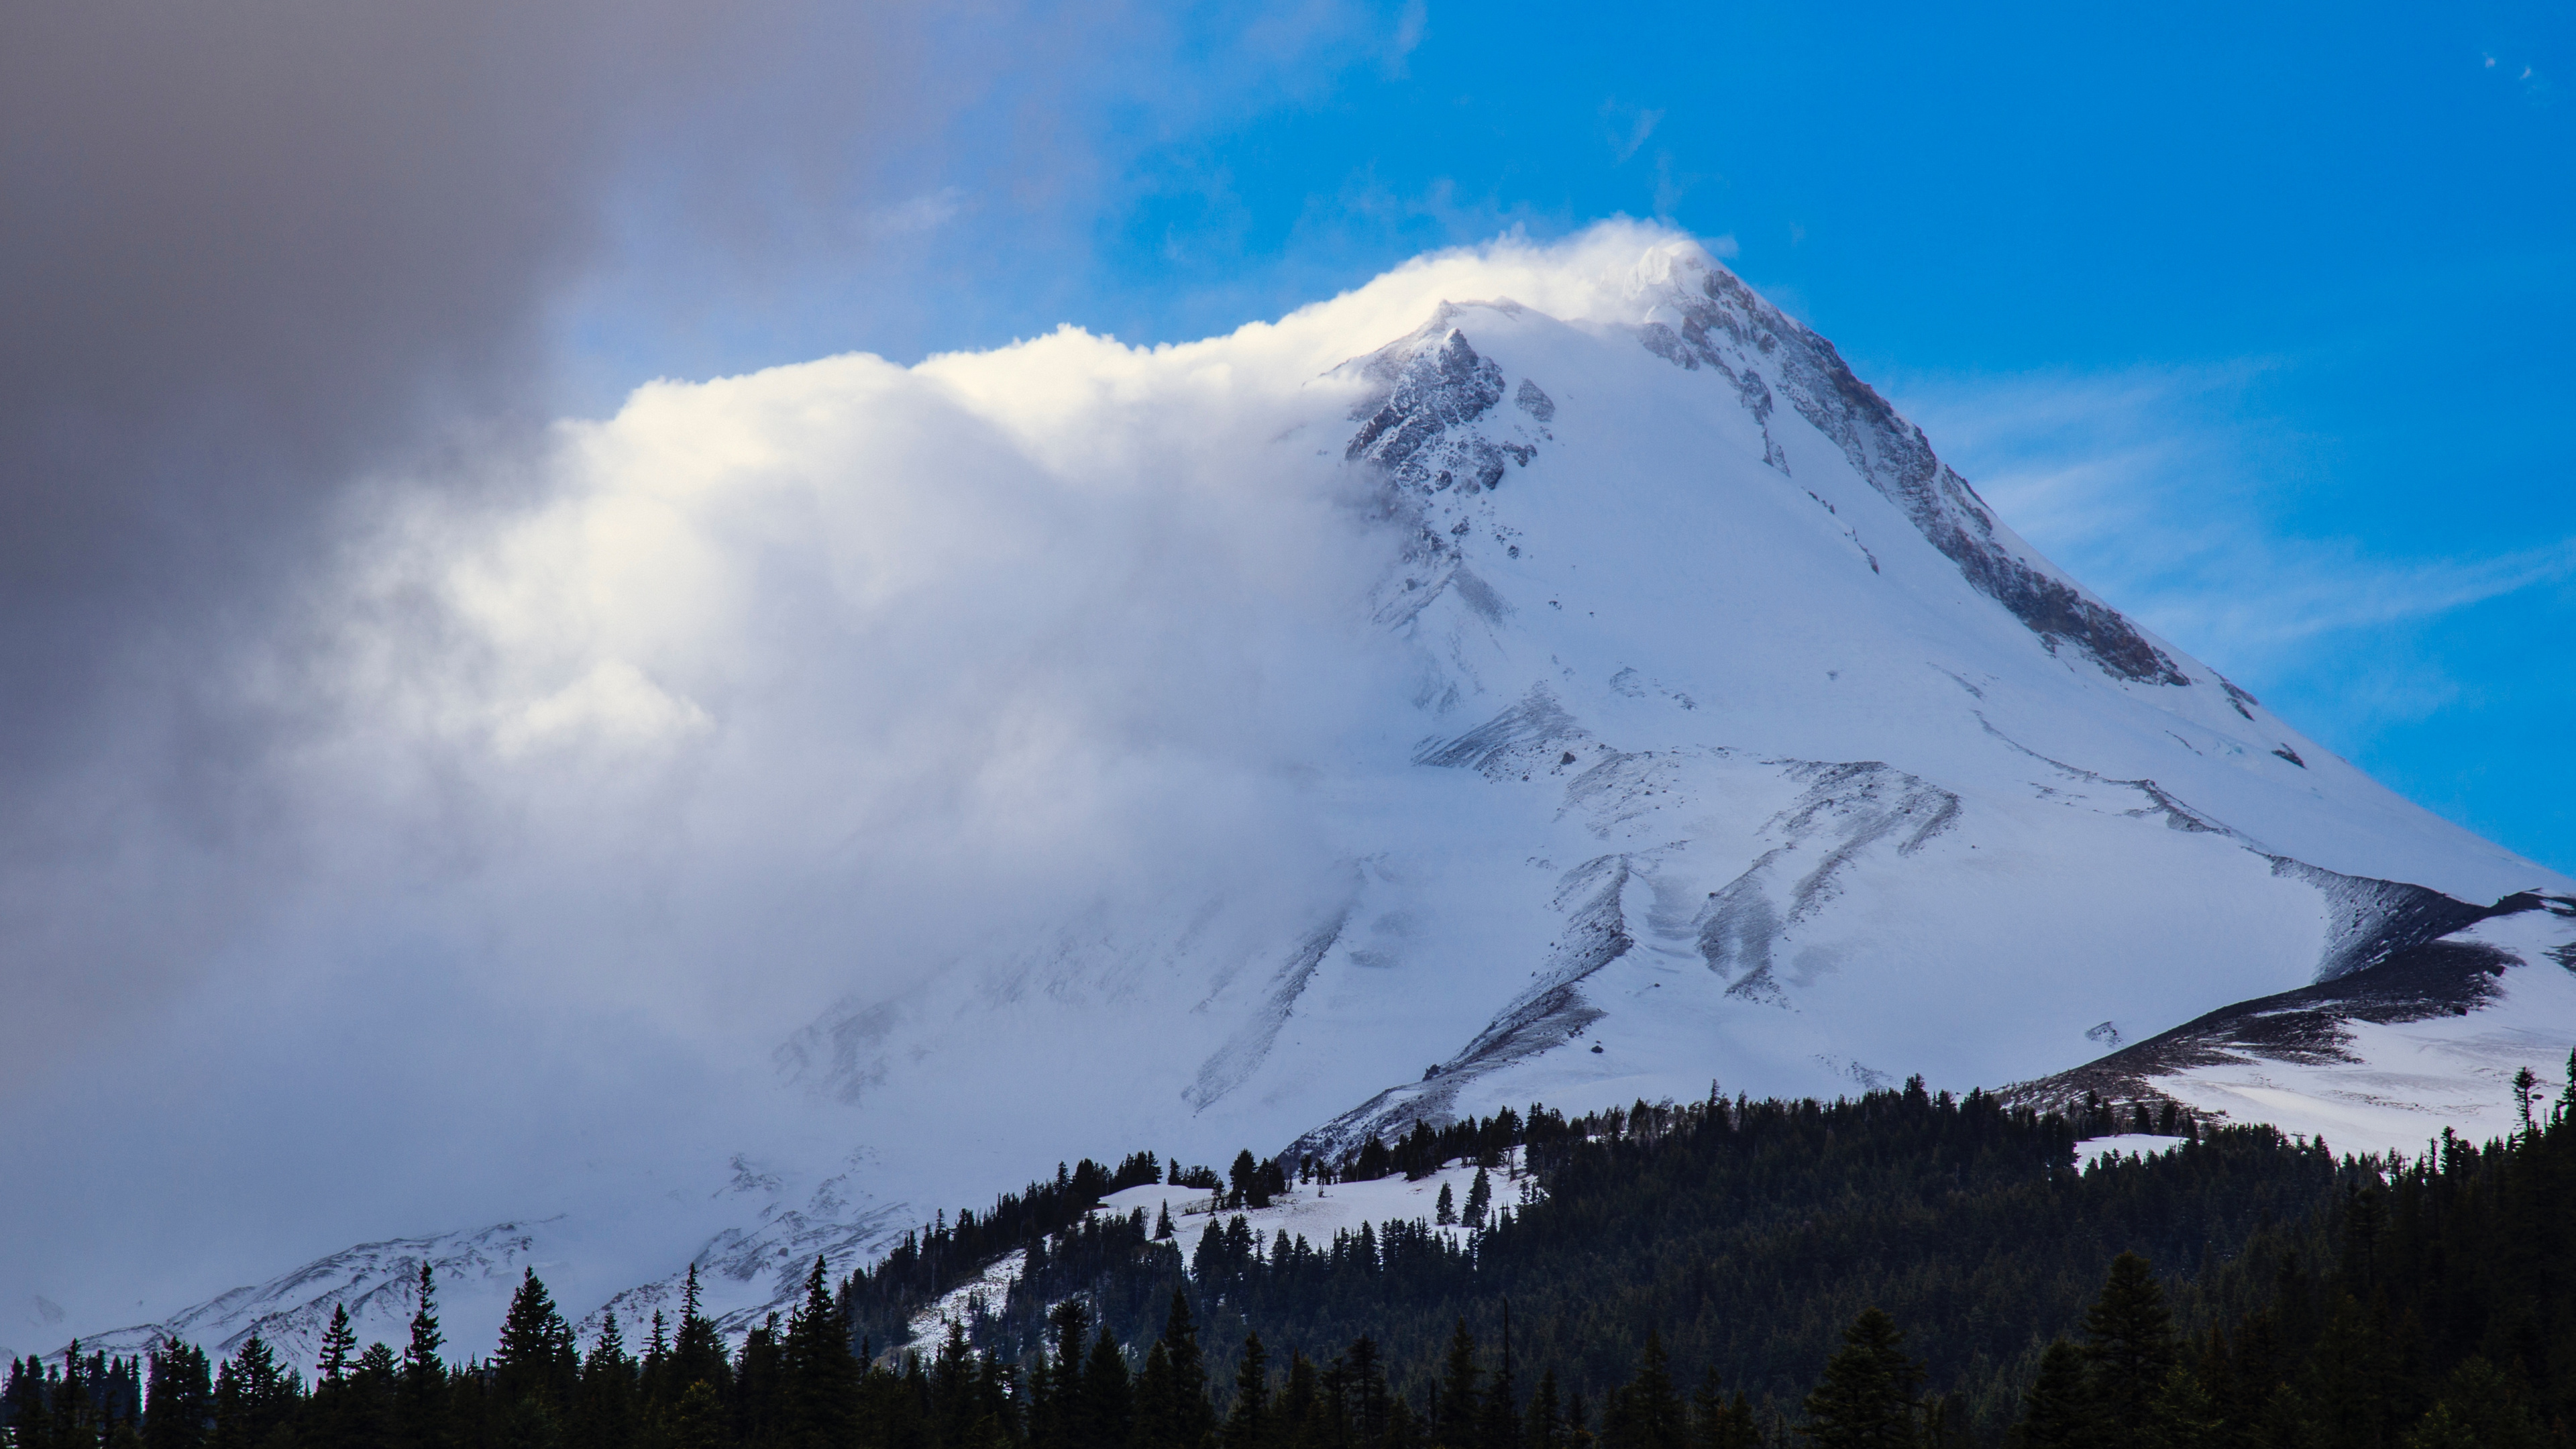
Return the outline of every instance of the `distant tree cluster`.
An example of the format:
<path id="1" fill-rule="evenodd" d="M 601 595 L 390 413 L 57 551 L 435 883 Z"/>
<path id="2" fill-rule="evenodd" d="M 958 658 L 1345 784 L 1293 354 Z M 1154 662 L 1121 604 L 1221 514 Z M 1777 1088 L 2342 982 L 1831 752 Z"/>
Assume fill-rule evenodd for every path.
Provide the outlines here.
<path id="1" fill-rule="evenodd" d="M 334 1315 L 310 1386 L 255 1335 L 218 1363 L 192 1345 L 162 1344 L 140 1361 L 79 1352 L 12 1364 L 0 1395 L 0 1449 L 1790 1449 L 2090 1449 L 2529 1449 L 2568 1444 L 2576 1412 L 2576 1086 L 2542 1112 L 2528 1074 L 2517 1085 L 2521 1130 L 2480 1147 L 2447 1135 L 2415 1162 L 2337 1157 L 2323 1144 L 2175 1119 L 2183 1151 L 2076 1171 L 2074 1123 L 1908 1085 L 1843 1101 L 1641 1104 L 1571 1120 L 1536 1107 L 1294 1164 L 1301 1182 L 1477 1165 L 1464 1203 L 1445 1196 L 1436 1221 L 1369 1224 L 1322 1243 L 1256 1231 L 1242 1213 L 1287 1190 L 1289 1164 L 1240 1155 L 1226 1178 L 1136 1152 L 1110 1170 L 1087 1160 L 952 1226 L 943 1215 L 868 1271 L 833 1284 L 818 1259 L 799 1307 L 728 1345 L 689 1278 L 676 1324 L 655 1315 L 636 1351 L 613 1315 L 584 1347 L 532 1271 L 523 1278 L 491 1357 L 449 1364 L 425 1264 L 407 1346 L 358 1348 L 345 1312 Z M 1006 1251 L 1025 1255 L 1010 1290 L 927 1345 L 871 1335 Z M 1216 1199 L 1188 1253 L 1168 1217 L 1095 1212 L 1108 1193 L 1169 1178 Z M 2137 1115 L 2087 1103 L 2079 1123 L 2135 1126 Z"/>

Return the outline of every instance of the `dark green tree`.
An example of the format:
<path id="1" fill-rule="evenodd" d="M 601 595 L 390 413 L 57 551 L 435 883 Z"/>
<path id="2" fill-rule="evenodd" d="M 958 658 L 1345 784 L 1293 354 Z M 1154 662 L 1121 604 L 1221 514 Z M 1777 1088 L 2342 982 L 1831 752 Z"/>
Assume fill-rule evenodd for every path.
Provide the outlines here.
<path id="1" fill-rule="evenodd" d="M 2082 1354 L 2063 1338 L 2053 1341 L 2042 1354 L 2035 1379 L 2023 1397 L 2021 1415 L 2012 1432 L 2013 1449 L 2084 1449 L 2098 1441 L 2097 1422 Z"/>
<path id="2" fill-rule="evenodd" d="M 217 1371 L 214 1394 L 213 1425 L 208 1441 L 212 1449 L 258 1449 L 294 1414 L 300 1394 L 292 1377 L 277 1363 L 272 1348 L 254 1332 Z"/>
<path id="3" fill-rule="evenodd" d="M 1605 1418 L 1603 1438 L 1606 1449 L 1688 1449 L 1690 1436 L 1683 1401 L 1671 1377 L 1659 1331 L 1650 1328 L 1640 1355 L 1637 1371 L 1630 1381 L 1613 1393 Z"/>
<path id="4" fill-rule="evenodd" d="M 1902 1349 L 1902 1334 L 1888 1315 L 1874 1307 L 1864 1309 L 1843 1334 L 1843 1346 L 1830 1358 L 1820 1382 L 1804 1401 L 1806 1422 L 1799 1431 L 1822 1449 L 1911 1449 L 1918 1443 L 1916 1409 L 1922 1370 Z"/>
<path id="5" fill-rule="evenodd" d="M 206 1353 L 192 1345 L 173 1343 L 157 1349 L 148 1356 L 149 1376 L 143 1436 L 145 1449 L 197 1449 L 205 1442 L 213 1407 L 212 1373 Z"/>
<path id="6" fill-rule="evenodd" d="M 1271 1390 L 1268 1382 L 1266 1354 L 1257 1333 L 1246 1337 L 1230 1409 L 1218 1437 L 1223 1449 L 1273 1449 Z"/>
<path id="7" fill-rule="evenodd" d="M 832 1301 L 825 1259 L 818 1255 L 808 1275 L 805 1298 L 786 1328 L 783 1370 L 783 1443 L 787 1449 L 841 1449 L 854 1434 L 860 1366 L 851 1352 L 846 1322 Z"/>
<path id="8" fill-rule="evenodd" d="M 1739 1390 L 1729 1400 L 1715 1368 L 1710 1366 L 1693 1398 L 1691 1449 L 1761 1449 L 1761 1435 L 1749 1397 Z"/>
<path id="9" fill-rule="evenodd" d="M 433 1271 L 424 1257 L 416 1281 L 416 1310 L 411 1320 L 397 1397 L 398 1444 L 403 1449 L 444 1449 L 448 1439 L 449 1382 L 447 1366 L 441 1352 L 444 1341 L 436 1311 Z"/>
<path id="10" fill-rule="evenodd" d="M 572 1419 L 570 1440 L 575 1449 L 632 1449 L 638 1431 L 638 1366 L 626 1351 L 615 1311 L 604 1312 L 600 1331 L 579 1369 L 576 1412 Z"/>
<path id="11" fill-rule="evenodd" d="M 686 1270 L 681 1317 L 670 1353 L 668 1392 L 677 1402 L 693 1384 L 706 1383 L 719 1406 L 730 1385 L 730 1367 L 722 1334 L 701 1309 L 701 1295 L 695 1263 Z"/>
<path id="12" fill-rule="evenodd" d="M 2148 1446 L 2153 1436 L 2153 1403 L 2178 1360 L 2170 1312 L 2146 1258 L 2125 1251 L 2113 1260 L 2103 1291 L 2085 1315 L 2083 1355 L 2089 1367 L 2091 1389 L 2105 1446 Z"/>
<path id="13" fill-rule="evenodd" d="M 344 1304 L 335 1303 L 333 1313 L 320 1344 L 317 1365 L 317 1384 L 336 1384 L 341 1381 L 356 1350 L 355 1336 Z"/>
<path id="14" fill-rule="evenodd" d="M 1082 1371 L 1078 1400 L 1073 1416 L 1075 1449 L 1129 1449 L 1133 1412 L 1132 1385 L 1124 1356 L 1112 1335 L 1104 1328 L 1096 1337 Z"/>
<path id="15" fill-rule="evenodd" d="M 1431 1440 L 1438 1449 L 1475 1449 L 1482 1409 L 1480 1386 L 1483 1374 L 1476 1361 L 1475 1341 L 1463 1316 L 1456 1320 L 1440 1375 Z"/>

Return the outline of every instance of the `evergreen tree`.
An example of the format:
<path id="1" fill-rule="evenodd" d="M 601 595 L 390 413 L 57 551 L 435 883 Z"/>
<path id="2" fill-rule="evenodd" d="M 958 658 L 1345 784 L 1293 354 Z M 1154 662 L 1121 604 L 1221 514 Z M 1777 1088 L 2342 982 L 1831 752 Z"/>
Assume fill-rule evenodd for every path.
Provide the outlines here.
<path id="1" fill-rule="evenodd" d="M 1445 1182 L 1441 1186 L 1436 1200 L 1435 1215 L 1435 1223 L 1442 1226 L 1455 1225 L 1459 1221 L 1451 1186 Z"/>
<path id="2" fill-rule="evenodd" d="M 861 1369 L 851 1352 L 846 1321 L 834 1304 L 828 1285 L 826 1260 L 818 1255 L 808 1275 L 805 1299 L 788 1325 L 784 1348 L 784 1444 L 787 1449 L 838 1449 L 850 1441 L 855 1427 L 856 1398 Z"/>
<path id="3" fill-rule="evenodd" d="M 1455 1323 L 1439 1381 L 1431 1438 L 1437 1449 L 1476 1449 L 1482 1402 L 1479 1387 L 1483 1375 L 1475 1360 L 1475 1341 L 1462 1315 Z"/>
<path id="4" fill-rule="evenodd" d="M 2170 1314 L 2147 1260 L 2133 1252 L 2123 1252 L 2113 1261 L 2102 1293 L 2086 1314 L 2084 1357 L 2090 1367 L 2091 1388 L 2106 1446 L 2147 1445 L 2153 1434 L 2152 1404 L 2177 1360 Z"/>
<path id="5" fill-rule="evenodd" d="M 1485 1226 L 1487 1213 L 1492 1197 L 1492 1188 L 1486 1169 L 1480 1165 L 1475 1173 L 1466 1196 L 1462 1217 L 1463 1222 L 1470 1227 L 1481 1228 Z"/>
<path id="6" fill-rule="evenodd" d="M 318 1383 L 337 1385 L 342 1380 L 356 1347 L 355 1336 L 344 1303 L 335 1303 L 333 1314 L 321 1342 L 317 1366 Z"/>
<path id="7" fill-rule="evenodd" d="M 2021 1418 L 2013 1430 L 2013 1449 L 2083 1449 L 2097 1442 L 2096 1420 L 2082 1354 L 2066 1340 L 2054 1340 L 2041 1356 L 2036 1378 L 2023 1397 Z"/>
<path id="8" fill-rule="evenodd" d="M 1340 1359 L 1348 1389 L 1350 1428 L 1349 1442 L 1355 1449 L 1375 1449 L 1388 1442 L 1395 1403 L 1389 1389 L 1381 1351 L 1375 1339 L 1364 1334 L 1353 1341 Z"/>
<path id="9" fill-rule="evenodd" d="M 277 1364 L 272 1348 L 255 1332 L 217 1372 L 214 1394 L 213 1425 L 208 1441 L 212 1449 L 261 1449 L 271 1434 L 292 1416 L 299 1396 L 294 1380 Z"/>
<path id="10" fill-rule="evenodd" d="M 1902 1333 L 1885 1313 L 1874 1307 L 1865 1309 L 1844 1332 L 1843 1346 L 1828 1362 L 1822 1379 L 1804 1402 L 1807 1421 L 1800 1431 L 1821 1449 L 1912 1449 L 1917 1443 L 1915 1408 L 1921 1368 L 1902 1351 Z"/>
<path id="11" fill-rule="evenodd" d="M 2540 1449 L 2552 1439 L 2504 1375 L 2482 1356 L 2471 1356 L 2450 1376 L 2437 1403 L 2404 1436 L 2404 1449 L 2446 1449 L 2474 1444 L 2479 1449 Z"/>
<path id="12" fill-rule="evenodd" d="M 1266 1354 L 1257 1333 L 1246 1337 L 1231 1406 L 1218 1439 L 1224 1449 L 1273 1449 L 1270 1390 L 1267 1377 Z"/>
<path id="13" fill-rule="evenodd" d="M 143 1431 L 144 1449 L 198 1449 L 205 1441 L 213 1408 L 211 1368 L 205 1352 L 193 1345 L 171 1343 L 149 1354 L 149 1382 Z"/>
<path id="14" fill-rule="evenodd" d="M 1688 1449 L 1689 1433 L 1682 1400 L 1671 1377 L 1658 1330 L 1649 1329 L 1634 1378 L 1614 1394 L 1604 1426 L 1606 1449 Z"/>
<path id="15" fill-rule="evenodd" d="M 631 1449 L 637 1432 L 638 1371 L 635 1361 L 627 1354 L 615 1311 L 604 1312 L 600 1332 L 581 1364 L 578 1383 L 578 1413 L 573 1417 L 571 1441 L 575 1449 Z"/>
<path id="16" fill-rule="evenodd" d="M 416 1310 L 411 1320 L 397 1400 L 398 1443 L 404 1449 L 444 1449 L 447 1440 L 448 1372 L 441 1350 L 444 1342 L 435 1308 L 434 1280 L 431 1265 L 423 1258 L 416 1281 Z"/>
<path id="17" fill-rule="evenodd" d="M 1208 1403 L 1205 1367 L 1191 1319 L 1185 1290 L 1174 1290 L 1161 1336 L 1151 1345 L 1134 1389 L 1134 1441 L 1138 1449 L 1209 1449 L 1214 1414 Z"/>
<path id="18" fill-rule="evenodd" d="M 1129 1449 L 1133 1413 L 1132 1387 L 1124 1356 L 1105 1326 L 1095 1339 L 1082 1373 L 1079 1402 L 1074 1417 L 1075 1449 Z"/>
<path id="19" fill-rule="evenodd" d="M 1761 1436 L 1749 1398 L 1739 1389 L 1729 1401 L 1714 1366 L 1709 1367 L 1694 1397 L 1691 1438 L 1693 1449 L 1761 1449 Z"/>
<path id="20" fill-rule="evenodd" d="M 2140 1441 L 2157 1449 L 2222 1449 L 2228 1438 L 2222 1414 L 2199 1373 L 2189 1364 L 2174 1368 L 2150 1405 L 2149 1431 Z"/>
<path id="21" fill-rule="evenodd" d="M 1544 1369 L 1528 1406 L 1523 1435 L 1525 1449 L 1565 1449 L 1566 1433 L 1562 1415 L 1557 1377 L 1553 1368 Z"/>
<path id="22" fill-rule="evenodd" d="M 505 1415 L 520 1411 L 550 1419 L 559 1415 L 577 1380 L 579 1361 L 573 1332 L 531 1267 L 526 1269 L 505 1315 L 498 1347 L 491 1365 L 491 1383 Z"/>
<path id="23" fill-rule="evenodd" d="M 730 1382 L 729 1365 L 721 1333 L 700 1308 L 701 1298 L 696 1267 L 693 1262 L 686 1271 L 681 1318 L 670 1353 L 669 1372 L 671 1383 L 668 1390 L 675 1400 L 684 1398 L 690 1386 L 704 1382 L 711 1389 L 711 1400 L 719 1405 Z"/>
<path id="24" fill-rule="evenodd" d="M 97 1426 L 91 1410 L 89 1377 L 76 1338 L 64 1352 L 64 1367 L 58 1383 L 50 1385 L 44 1433 L 53 1449 L 96 1449 L 98 1438 Z"/>
<path id="25" fill-rule="evenodd" d="M 1501 1347 L 1499 1361 L 1484 1397 L 1476 1440 L 1479 1449 L 1521 1449 L 1520 1436 L 1522 1406 L 1519 1402 L 1515 1368 L 1513 1362 L 1509 1305 L 1507 1301 L 1503 1306 Z"/>

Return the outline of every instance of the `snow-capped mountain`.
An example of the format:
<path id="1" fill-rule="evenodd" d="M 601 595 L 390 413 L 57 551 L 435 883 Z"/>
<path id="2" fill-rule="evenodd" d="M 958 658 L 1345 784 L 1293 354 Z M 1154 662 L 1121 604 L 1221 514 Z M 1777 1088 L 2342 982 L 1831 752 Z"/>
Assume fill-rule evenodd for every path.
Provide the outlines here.
<path id="1" fill-rule="evenodd" d="M 817 1252 L 844 1271 L 938 1208 L 977 1203 L 1077 1153 L 1335 1152 L 1411 1122 L 1539 1102 L 1569 1110 L 1711 1091 L 1833 1095 L 1921 1074 L 1938 1087 L 2013 1087 L 2033 1100 L 2170 1095 L 2201 1111 L 2410 1151 L 2443 1126 L 2497 1130 L 2517 1066 L 2556 1077 L 2576 1036 L 2576 886 L 2395 796 L 2038 556 L 1834 350 L 1684 238 L 1621 225 L 1548 249 L 1508 246 L 1428 259 L 1277 323 L 1185 347 L 1139 350 L 1076 334 L 924 364 L 910 376 L 1070 477 L 1145 465 L 1164 435 L 1123 420 L 1177 399 L 1228 419 L 1177 461 L 1205 487 L 1287 488 L 1351 502 L 1353 545 L 1384 565 L 1344 602 L 1360 674 L 1384 684 L 1365 720 L 1300 762 L 1289 785 L 1325 869 L 1132 895 L 1024 938 L 960 927 L 938 969 L 899 989 L 854 992 L 778 1049 L 789 1090 L 836 1113 L 864 1158 L 710 1171 L 710 1187 L 773 1171 L 735 1227 L 674 1245 L 669 1274 L 614 1300 L 628 1325 L 668 1300 L 692 1255 L 736 1327 L 793 1293 Z M 253 1327 L 294 1344 L 332 1300 L 403 1316 L 401 1262 L 425 1254 L 460 1281 L 548 1254 L 542 1224 L 354 1250 L 146 1328 L 228 1343 Z M 602 458 L 720 433 L 772 460 L 811 452 L 847 375 L 826 362 L 698 388 L 662 385 L 603 428 Z M 701 518 L 781 488 L 833 488 L 687 456 Z M 1028 401 L 1038 376 L 1079 404 Z"/>

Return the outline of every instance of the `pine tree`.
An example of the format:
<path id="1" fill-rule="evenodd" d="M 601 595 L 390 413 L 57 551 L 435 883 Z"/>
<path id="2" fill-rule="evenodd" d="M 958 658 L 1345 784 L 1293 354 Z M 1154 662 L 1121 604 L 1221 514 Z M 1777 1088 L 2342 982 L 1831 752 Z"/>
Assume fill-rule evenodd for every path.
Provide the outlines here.
<path id="1" fill-rule="evenodd" d="M 1502 1305 L 1502 1335 L 1499 1361 L 1485 1395 L 1477 1437 L 1478 1449 L 1520 1449 L 1521 1410 L 1512 1353 L 1510 1306 L 1507 1300 Z"/>
<path id="2" fill-rule="evenodd" d="M 1074 1421 L 1076 1449 L 1129 1449 L 1133 1411 L 1132 1385 L 1123 1355 L 1105 1326 L 1097 1336 L 1083 1368 L 1079 1399 Z"/>
<path id="3" fill-rule="evenodd" d="M 173 1343 L 153 1351 L 149 1357 L 149 1380 L 143 1434 L 145 1449 L 198 1449 L 203 1444 L 212 1407 L 212 1383 L 210 1363 L 204 1351 L 191 1345 Z"/>
<path id="4" fill-rule="evenodd" d="M 1350 1442 L 1354 1449 L 1377 1449 L 1386 1442 L 1394 1408 L 1379 1347 L 1373 1338 L 1364 1334 L 1353 1341 L 1341 1359 L 1349 1396 Z"/>
<path id="5" fill-rule="evenodd" d="M 1908 1449 L 1917 1444 L 1915 1409 L 1922 1369 L 1902 1351 L 1902 1335 L 1888 1315 L 1874 1307 L 1865 1309 L 1845 1331 L 1842 1348 L 1828 1361 L 1822 1380 L 1804 1401 L 1807 1423 L 1801 1431 L 1821 1449 Z"/>
<path id="6" fill-rule="evenodd" d="M 416 1281 L 416 1310 L 409 1324 L 409 1337 L 403 1359 L 396 1420 L 401 1449 L 442 1449 L 447 1439 L 448 1373 L 441 1351 L 444 1342 L 436 1312 L 432 1268 L 424 1257 Z"/>
<path id="7" fill-rule="evenodd" d="M 1232 1404 L 1219 1438 L 1224 1449 L 1273 1449 L 1271 1414 L 1271 1395 L 1267 1379 L 1266 1354 L 1257 1333 L 1246 1337 Z"/>
<path id="8" fill-rule="evenodd" d="M 1433 1443 L 1441 1449 L 1475 1449 L 1481 1400 L 1478 1388 L 1483 1375 L 1475 1360 L 1475 1342 L 1462 1315 L 1456 1322 L 1440 1376 L 1432 1433 Z"/>
<path id="9" fill-rule="evenodd" d="M 2146 1259 L 2126 1251 L 2113 1260 L 2103 1291 L 2086 1314 L 2084 1358 L 2090 1367 L 2091 1394 L 2100 1417 L 2104 1443 L 2115 1448 L 2147 1445 L 2153 1432 L 2152 1405 L 2177 1359 L 2169 1310 Z"/>
<path id="10" fill-rule="evenodd" d="M 1209 1395 L 1206 1369 L 1185 1290 L 1174 1289 L 1162 1335 L 1155 1346 L 1163 1356 L 1168 1387 L 1158 1391 L 1155 1404 L 1139 1426 L 1140 1449 L 1211 1449 L 1217 1427 Z"/>
<path id="11" fill-rule="evenodd" d="M 355 1337 L 344 1303 L 336 1303 L 332 1316 L 321 1342 L 317 1370 L 319 1382 L 336 1385 L 341 1381 L 356 1346 Z"/>
<path id="12" fill-rule="evenodd" d="M 2053 1341 L 2042 1355 L 2036 1377 L 2024 1396 L 2020 1420 L 2013 1430 L 2013 1449 L 2083 1449 L 2097 1441 L 2093 1408 L 2082 1354 L 2063 1338 Z"/>
<path id="13" fill-rule="evenodd" d="M 1441 1186 L 1436 1200 L 1435 1215 L 1435 1223 L 1442 1226 L 1455 1225 L 1459 1221 L 1451 1186 L 1444 1182 Z"/>
<path id="14" fill-rule="evenodd" d="M 271 1347 L 254 1332 L 218 1371 L 215 1386 L 212 1434 L 208 1437 L 212 1449 L 260 1449 L 271 1434 L 293 1414 L 297 1396 L 294 1384 L 276 1361 Z"/>
<path id="15" fill-rule="evenodd" d="M 507 1311 L 492 1365 L 492 1383 L 505 1415 L 518 1410 L 552 1419 L 558 1415 L 571 1394 L 579 1370 L 574 1334 L 531 1266 L 525 1270 Z"/>
<path id="16" fill-rule="evenodd" d="M 1760 1434 L 1750 1402 L 1742 1391 L 1737 1391 L 1730 1400 L 1725 1396 L 1719 1376 L 1713 1364 L 1706 1372 L 1693 1401 L 1692 1430 L 1692 1449 L 1761 1449 Z"/>
<path id="17" fill-rule="evenodd" d="M 826 1259 L 818 1255 L 808 1276 L 805 1299 L 787 1327 L 784 1349 L 784 1386 L 783 1443 L 786 1449 L 840 1449 L 854 1433 L 860 1367 L 850 1351 L 848 1327 L 828 1291 Z"/>
<path id="18" fill-rule="evenodd" d="M 1523 1437 L 1526 1449 L 1565 1449 L 1565 1434 L 1557 1380 L 1553 1367 L 1543 1371 L 1528 1408 Z"/>
<path id="19" fill-rule="evenodd" d="M 2173 1369 L 2150 1406 L 2150 1426 L 2142 1441 L 2156 1449 L 2219 1449 L 2228 1442 L 2223 1416 L 2199 1374 L 2188 1364 Z"/>
<path id="20" fill-rule="evenodd" d="M 625 1350 L 617 1317 L 612 1309 L 604 1313 L 598 1337 L 581 1365 L 578 1382 L 578 1411 L 571 1420 L 571 1441 L 576 1449 L 631 1449 L 637 1430 L 637 1366 Z"/>
<path id="21" fill-rule="evenodd" d="M 1470 1227 L 1484 1228 L 1492 1196 L 1491 1184 L 1486 1169 L 1480 1166 L 1475 1173 L 1466 1196 L 1462 1217 L 1463 1222 Z"/>
<path id="22" fill-rule="evenodd" d="M 1682 1400 L 1670 1376 L 1667 1357 L 1658 1332 L 1650 1328 L 1640 1356 L 1637 1374 L 1613 1395 L 1610 1414 L 1605 1420 L 1605 1441 L 1611 1449 L 1688 1449 L 1689 1434 Z"/>
<path id="23" fill-rule="evenodd" d="M 691 1384 L 706 1383 L 719 1403 L 730 1383 L 729 1365 L 721 1333 L 700 1308 L 701 1298 L 696 1267 L 693 1262 L 686 1271 L 681 1318 L 670 1353 L 670 1391 L 675 1398 L 684 1397 Z"/>

